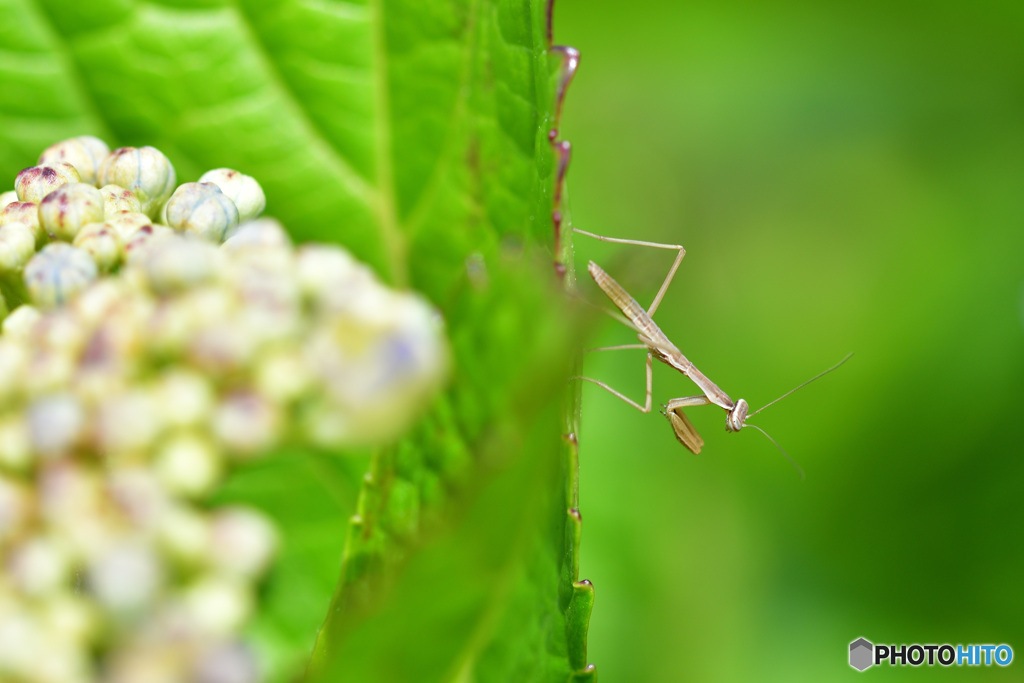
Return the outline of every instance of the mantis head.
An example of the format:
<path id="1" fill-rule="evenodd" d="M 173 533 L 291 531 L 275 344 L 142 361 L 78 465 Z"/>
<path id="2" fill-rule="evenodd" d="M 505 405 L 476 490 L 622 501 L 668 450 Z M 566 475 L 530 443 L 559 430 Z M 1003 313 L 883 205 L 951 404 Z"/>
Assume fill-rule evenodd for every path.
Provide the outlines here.
<path id="1" fill-rule="evenodd" d="M 734 432 L 739 432 L 743 427 L 749 411 L 749 405 L 745 399 L 739 399 L 731 410 L 727 412 L 726 427 L 727 431 Z"/>

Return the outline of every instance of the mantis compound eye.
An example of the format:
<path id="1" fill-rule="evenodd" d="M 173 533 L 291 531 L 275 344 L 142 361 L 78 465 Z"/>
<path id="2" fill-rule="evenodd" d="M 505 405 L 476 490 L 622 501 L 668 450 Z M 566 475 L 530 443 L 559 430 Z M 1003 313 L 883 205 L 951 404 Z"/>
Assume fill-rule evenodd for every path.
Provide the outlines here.
<path id="1" fill-rule="evenodd" d="M 749 406 L 745 399 L 739 399 L 733 409 L 728 413 L 726 427 L 728 431 L 736 432 L 740 431 L 743 427 L 749 410 Z"/>

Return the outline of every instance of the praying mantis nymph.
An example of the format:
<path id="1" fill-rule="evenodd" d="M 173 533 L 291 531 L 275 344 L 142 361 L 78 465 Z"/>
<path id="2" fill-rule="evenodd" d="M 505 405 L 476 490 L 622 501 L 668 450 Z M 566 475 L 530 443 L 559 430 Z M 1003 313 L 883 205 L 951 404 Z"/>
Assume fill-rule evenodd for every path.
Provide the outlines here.
<path id="1" fill-rule="evenodd" d="M 669 339 L 652 318 L 686 253 L 683 246 L 606 237 L 574 228 L 575 232 L 603 241 L 676 250 L 677 255 L 650 307 L 646 310 L 617 282 L 592 260 L 587 267 L 590 275 L 625 318 L 624 322 L 636 331 L 641 343 L 600 348 L 595 350 L 611 350 L 643 348 L 647 350 L 645 403 L 641 405 L 601 381 L 586 377 L 579 378 L 597 385 L 644 413 L 650 413 L 652 405 L 652 363 L 654 358 L 676 369 L 693 381 L 703 393 L 697 395 L 670 399 L 663 407 L 663 413 L 669 421 L 677 439 L 689 450 L 695 454 L 699 453 L 705 442 L 681 409 L 688 407 L 712 404 L 726 410 L 726 430 L 735 433 L 746 427 L 753 427 L 766 436 L 790 461 L 803 477 L 803 472 L 774 439 L 758 426 L 745 422 L 749 418 L 845 363 L 853 353 L 849 354 L 838 363 L 753 412 L 749 412 L 749 405 L 743 398 L 735 401 L 698 369 Z"/>

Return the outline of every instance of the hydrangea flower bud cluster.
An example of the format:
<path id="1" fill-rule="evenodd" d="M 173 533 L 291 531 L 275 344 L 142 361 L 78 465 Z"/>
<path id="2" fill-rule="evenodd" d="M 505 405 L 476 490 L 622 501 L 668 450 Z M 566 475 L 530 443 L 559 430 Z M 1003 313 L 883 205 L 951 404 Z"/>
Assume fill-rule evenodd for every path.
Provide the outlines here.
<path id="1" fill-rule="evenodd" d="M 95 138 L 78 138 L 49 147 L 40 161 L 59 171 L 26 174 L 0 215 L 0 284 L 7 295 L 28 298 L 5 318 L 0 336 L 0 681 L 157 681 L 248 682 L 260 680 L 259 659 L 239 635 L 258 605 L 257 588 L 272 565 L 279 536 L 264 513 L 242 506 L 210 507 L 207 502 L 231 469 L 268 453 L 285 439 L 335 447 L 384 443 L 397 437 L 436 392 L 447 374 L 447 348 L 437 314 L 415 295 L 390 290 L 340 246 L 293 246 L 279 222 L 257 217 L 265 201 L 256 180 L 223 168 L 170 192 L 159 151 L 104 153 Z M 122 159 L 150 167 L 133 179 Z M 151 215 L 162 213 L 173 226 L 152 223 Z"/>
<path id="2" fill-rule="evenodd" d="M 25 298 L 20 274 L 37 252 L 53 242 L 67 242 L 91 255 L 100 274 L 115 271 L 152 236 L 171 232 L 193 233 L 220 243 L 242 223 L 260 216 L 267 200 L 257 180 L 233 169 L 221 168 L 206 172 L 197 183 L 188 182 L 176 187 L 176 171 L 167 157 L 154 147 L 124 147 L 111 151 L 104 142 L 92 136 L 80 136 L 51 145 L 40 157 L 39 165 L 22 170 L 16 178 L 15 190 L 0 194 L 0 289 L 6 300 L 6 309 L 15 308 Z M 25 237 L 30 233 L 33 238 L 31 244 Z"/>

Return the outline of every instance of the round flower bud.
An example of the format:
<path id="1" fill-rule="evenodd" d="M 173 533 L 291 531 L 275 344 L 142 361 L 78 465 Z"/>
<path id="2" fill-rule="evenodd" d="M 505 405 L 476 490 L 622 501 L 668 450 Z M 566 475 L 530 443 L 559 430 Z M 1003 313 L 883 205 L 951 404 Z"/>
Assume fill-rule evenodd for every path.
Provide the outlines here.
<path id="1" fill-rule="evenodd" d="M 240 224 L 233 234 L 222 244 L 222 249 L 227 252 L 255 249 L 288 249 L 291 245 L 288 235 L 280 222 L 272 218 L 262 218 Z"/>
<path id="2" fill-rule="evenodd" d="M 0 475 L 0 543 L 5 542 L 19 535 L 32 516 L 33 508 L 32 499 L 26 487 L 12 479 Z"/>
<path id="3" fill-rule="evenodd" d="M 274 556 L 278 540 L 273 524 L 261 513 L 253 509 L 239 506 L 232 506 L 215 510 L 211 525 L 211 551 L 213 564 L 220 570 L 233 574 L 256 579 L 266 570 Z"/>
<path id="4" fill-rule="evenodd" d="M 161 241 L 163 237 L 174 235 L 173 229 L 163 225 L 155 224 L 149 224 L 140 227 L 124 240 L 124 246 L 125 260 L 129 263 L 134 263 Z"/>
<path id="5" fill-rule="evenodd" d="M 155 465 L 157 475 L 164 486 L 173 493 L 191 498 L 209 494 L 220 481 L 223 469 L 223 460 L 209 439 L 197 435 L 183 434 L 167 440 L 158 450 Z"/>
<path id="6" fill-rule="evenodd" d="M 51 164 L 59 162 L 64 162 L 74 166 L 80 175 L 83 182 L 95 185 L 97 180 L 97 175 L 100 165 L 109 154 L 110 150 L 106 143 L 98 138 L 91 136 L 79 136 L 53 144 L 44 151 L 39 159 L 39 164 Z"/>
<path id="7" fill-rule="evenodd" d="M 260 667 L 254 652 L 242 643 L 235 642 L 218 643 L 202 652 L 194 669 L 195 676 L 194 680 L 198 683 L 256 683 L 262 679 Z"/>
<path id="8" fill-rule="evenodd" d="M 173 235 L 162 239 L 159 247 L 150 250 L 139 259 L 154 292 L 163 294 L 190 288 L 213 278 L 220 264 L 220 252 L 209 242 L 187 235 Z"/>
<path id="9" fill-rule="evenodd" d="M 239 213 L 234 203 L 214 183 L 185 183 L 179 186 L 167 203 L 166 214 L 167 224 L 179 232 L 190 232 L 219 243 L 230 229 L 239 223 Z"/>
<path id="10" fill-rule="evenodd" d="M 98 469 L 70 459 L 44 464 L 37 472 L 37 487 L 39 495 L 39 516 L 56 527 L 77 526 L 81 529 L 91 525 L 93 529 L 76 540 L 79 550 L 98 536 L 104 538 L 110 536 L 111 528 L 97 533 L 97 522 L 102 522 L 104 513 L 109 506 L 105 482 Z"/>
<path id="11" fill-rule="evenodd" d="M 368 290 L 352 303 L 346 316 L 326 323 L 310 335 L 306 350 L 331 400 L 345 407 L 356 429 L 350 438 L 355 442 L 369 443 L 383 441 L 407 424 L 406 419 L 415 414 L 415 406 L 436 390 L 447 374 L 448 353 L 431 307 L 420 299 L 379 287 L 376 291 Z"/>
<path id="12" fill-rule="evenodd" d="M 240 221 L 244 222 L 255 218 L 261 214 L 265 207 L 266 201 L 265 195 L 259 183 L 252 177 L 228 168 L 220 168 L 205 172 L 199 179 L 198 183 L 212 183 L 218 186 L 221 190 L 237 207 Z"/>
<path id="13" fill-rule="evenodd" d="M 314 303 L 318 309 L 333 314 L 344 312 L 363 296 L 367 290 L 378 290 L 381 286 L 372 271 L 365 265 L 359 262 L 347 251 L 339 247 L 329 245 L 313 244 L 301 247 L 296 253 L 296 265 L 298 278 L 303 295 Z"/>
<path id="14" fill-rule="evenodd" d="M 235 311 L 225 312 L 219 321 L 210 320 L 211 304 L 217 304 L 221 301 L 237 306 L 237 300 L 224 290 L 214 291 L 197 290 L 194 296 L 184 297 L 172 302 L 170 307 L 186 320 L 192 332 L 184 342 L 185 357 L 193 366 L 209 375 L 221 377 L 242 371 L 252 360 L 258 342 L 240 325 Z M 249 430 L 249 425 L 244 426 L 232 418 L 224 423 L 224 433 L 233 435 L 222 437 L 227 441 L 245 443 L 260 439 L 268 429 L 276 429 L 276 425 L 262 423 L 256 430 Z M 240 420 L 246 419 L 242 414 L 229 409 L 228 414 L 235 416 Z"/>
<path id="15" fill-rule="evenodd" d="M 147 146 L 142 148 L 125 147 L 114 150 L 101 165 L 99 175 L 100 186 L 115 184 L 132 191 L 140 200 L 142 212 L 152 217 L 157 216 L 164 202 L 169 198 L 175 187 L 176 177 L 172 164 L 163 153 L 155 148 Z"/>
<path id="16" fill-rule="evenodd" d="M 47 245 L 28 262 L 24 269 L 24 279 L 33 303 L 40 308 L 52 308 L 63 304 L 80 291 L 97 277 L 97 267 L 91 256 L 87 252 L 65 243 L 58 242 Z"/>
<path id="17" fill-rule="evenodd" d="M 67 581 L 71 570 L 71 559 L 66 548 L 54 539 L 41 536 L 36 536 L 15 548 L 7 560 L 6 573 L 16 588 L 27 595 L 40 596 L 56 591 Z"/>
<path id="18" fill-rule="evenodd" d="M 0 210 L 12 203 L 18 201 L 17 192 L 12 190 L 6 192 L 0 193 Z"/>
<path id="19" fill-rule="evenodd" d="M 18 681 L 39 680 L 39 662 L 51 654 L 52 645 L 43 625 L 33 612 L 29 611 L 28 606 L 11 601 L 13 604 L 5 605 L 3 617 L 0 621 L 0 670 L 5 674 L 5 678 Z"/>
<path id="20" fill-rule="evenodd" d="M 45 241 L 45 233 L 40 225 L 39 218 L 38 205 L 31 202 L 13 202 L 0 210 L 0 226 L 6 225 L 7 223 L 16 222 L 23 224 L 31 230 L 35 240 L 35 244 L 39 244 Z"/>
<path id="21" fill-rule="evenodd" d="M 2 333 L 4 337 L 12 339 L 27 339 L 30 333 L 42 315 L 38 309 L 28 304 L 23 304 L 10 313 L 3 321 L 2 326 Z"/>
<path id="22" fill-rule="evenodd" d="M 88 571 L 88 585 L 92 594 L 106 607 L 117 612 L 134 612 L 148 605 L 156 598 L 163 579 L 160 560 L 152 549 L 139 544 L 126 543 L 116 547 L 108 549 L 95 559 Z"/>
<path id="23" fill-rule="evenodd" d="M 140 681 L 155 683 L 171 683 L 194 680 L 186 671 L 188 661 L 184 642 L 176 648 L 167 641 L 166 636 L 162 640 L 154 638 L 148 634 L 145 638 L 127 638 L 127 643 L 109 653 L 104 662 L 102 683 L 136 683 Z M 89 681 L 95 680 L 90 676 Z"/>
<path id="24" fill-rule="evenodd" d="M 113 184 L 102 186 L 99 191 L 103 197 L 104 207 L 104 216 L 108 219 L 117 214 L 123 212 L 131 212 L 136 213 L 141 212 L 142 206 L 137 196 L 129 190 Z"/>
<path id="25" fill-rule="evenodd" d="M 160 408 L 154 397 L 140 388 L 104 397 L 99 406 L 93 427 L 99 450 L 109 456 L 116 456 L 146 452 L 159 432 L 161 426 Z"/>
<path id="26" fill-rule="evenodd" d="M 112 214 L 107 214 L 106 220 L 107 224 L 114 228 L 122 242 L 128 241 L 141 227 L 153 225 L 153 221 L 146 214 L 136 211 L 122 211 Z"/>
<path id="27" fill-rule="evenodd" d="M 28 407 L 28 423 L 33 450 L 41 456 L 53 458 L 67 454 L 78 442 L 86 423 L 84 411 L 79 401 L 72 394 L 58 394 L 37 399 Z"/>
<path id="28" fill-rule="evenodd" d="M 254 392 L 235 392 L 226 397 L 214 413 L 213 430 L 215 434 L 231 455 L 237 458 L 257 455 L 269 448 L 276 440 L 280 427 L 280 415 L 277 409 L 266 399 Z"/>
<path id="29" fill-rule="evenodd" d="M 110 501 L 114 503 L 119 512 L 123 513 L 135 528 L 149 530 L 156 528 L 165 513 L 173 501 L 150 466 L 140 464 L 125 466 L 115 466 L 110 469 L 106 477 L 106 489 Z"/>
<path id="30" fill-rule="evenodd" d="M 19 200 L 23 202 L 32 202 L 38 204 L 48 194 L 62 185 L 70 183 L 79 183 L 81 179 L 76 169 L 69 164 L 59 162 L 52 165 L 42 165 L 26 168 L 17 175 L 15 186 Z"/>
<path id="31" fill-rule="evenodd" d="M 190 566 L 196 566 L 206 559 L 209 553 L 210 535 L 209 523 L 205 514 L 183 505 L 176 505 L 169 508 L 159 519 L 156 537 L 161 549 L 177 561 Z"/>
<path id="32" fill-rule="evenodd" d="M 0 226 L 0 272 L 7 273 L 15 273 L 20 271 L 35 253 L 35 238 L 30 228 L 19 222 L 11 222 Z"/>
<path id="33" fill-rule="evenodd" d="M 183 593 L 183 603 L 192 624 L 204 635 L 224 637 L 237 632 L 249 617 L 253 608 L 253 597 L 247 585 L 242 580 L 215 576 L 207 576 L 194 583 Z"/>
<path id="34" fill-rule="evenodd" d="M 299 349 L 285 347 L 272 350 L 260 357 L 255 368 L 255 384 L 260 393 L 276 403 L 281 404 L 295 400 L 310 388 L 314 380 L 314 372 Z"/>
<path id="35" fill-rule="evenodd" d="M 40 225 L 52 239 L 71 241 L 82 227 L 87 224 L 102 221 L 104 216 L 103 198 L 99 190 L 92 186 L 84 183 L 69 183 L 58 188 L 51 192 L 40 202 L 38 210 Z"/>
<path id="36" fill-rule="evenodd" d="M 16 413 L 0 420 L 0 468 L 18 471 L 23 471 L 29 467 L 32 462 L 34 454 L 31 448 L 31 441 L 27 421 L 22 413 Z"/>
<path id="37" fill-rule="evenodd" d="M 75 237 L 73 244 L 76 247 L 84 250 L 90 254 L 101 271 L 106 272 L 110 270 L 119 263 L 123 254 L 121 240 L 115 228 L 106 222 L 89 223 L 81 229 Z"/>
<path id="38" fill-rule="evenodd" d="M 172 369 L 165 373 L 156 381 L 155 390 L 156 399 L 161 408 L 164 420 L 169 427 L 191 427 L 200 425 L 206 421 L 214 405 L 213 390 L 209 382 L 201 374 L 181 369 Z"/>
<path id="39" fill-rule="evenodd" d="M 99 621 L 99 614 L 91 602 L 79 595 L 74 594 L 69 591 L 65 591 L 47 597 L 46 603 L 42 607 L 42 616 L 51 633 L 63 640 L 82 645 L 87 645 L 100 626 Z M 80 678 L 71 680 L 83 680 Z"/>

